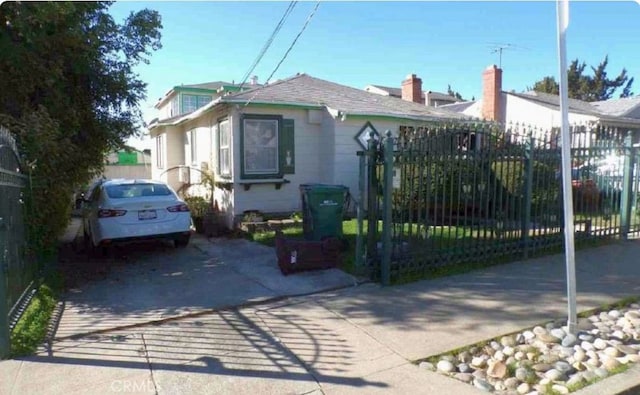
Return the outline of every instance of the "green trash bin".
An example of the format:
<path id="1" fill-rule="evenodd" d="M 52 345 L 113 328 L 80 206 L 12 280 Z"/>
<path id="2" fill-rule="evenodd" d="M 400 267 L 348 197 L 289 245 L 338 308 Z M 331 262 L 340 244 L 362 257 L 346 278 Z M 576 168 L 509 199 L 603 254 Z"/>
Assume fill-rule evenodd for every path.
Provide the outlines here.
<path id="1" fill-rule="evenodd" d="M 300 187 L 302 202 L 303 224 L 303 230 L 304 238 L 309 241 L 319 241 L 325 238 L 330 237 L 342 238 L 343 232 L 342 226 L 343 214 L 346 199 L 348 195 L 348 188 L 342 185 L 310 184 L 302 184 Z"/>

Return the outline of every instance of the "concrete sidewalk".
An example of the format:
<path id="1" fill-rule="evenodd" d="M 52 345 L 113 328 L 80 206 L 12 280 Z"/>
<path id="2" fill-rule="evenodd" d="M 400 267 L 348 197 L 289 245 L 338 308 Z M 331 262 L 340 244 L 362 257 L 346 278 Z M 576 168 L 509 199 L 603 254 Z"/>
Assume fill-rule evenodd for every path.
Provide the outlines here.
<path id="1" fill-rule="evenodd" d="M 498 266 L 461 275 L 386 288 L 371 284 L 310 296 L 293 298 L 246 308 L 236 308 L 103 334 L 59 340 L 33 357 L 0 362 L 0 394 L 113 393 L 117 392 L 170 394 L 189 393 L 345 394 L 356 393 L 478 394 L 480 390 L 456 380 L 415 367 L 412 361 L 566 316 L 566 285 L 564 259 L 561 254 Z M 640 241 L 629 241 L 577 252 L 578 310 L 595 308 L 628 296 L 640 296 Z M 627 373 L 607 379 L 596 387 L 584 389 L 585 393 L 613 394 L 640 384 L 638 369 L 634 368 Z"/>

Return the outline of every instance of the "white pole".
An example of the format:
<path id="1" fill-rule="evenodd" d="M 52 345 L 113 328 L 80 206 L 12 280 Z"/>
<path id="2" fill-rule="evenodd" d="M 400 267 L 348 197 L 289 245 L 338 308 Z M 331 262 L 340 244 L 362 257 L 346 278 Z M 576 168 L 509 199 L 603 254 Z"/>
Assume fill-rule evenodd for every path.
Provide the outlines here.
<path id="1" fill-rule="evenodd" d="M 569 22 L 569 0 L 557 0 L 557 31 L 559 62 L 560 109 L 562 121 L 561 129 L 562 179 L 564 222 L 565 252 L 565 257 L 567 277 L 568 320 L 567 324 L 569 332 L 575 334 L 577 326 L 576 290 L 575 259 L 574 232 L 574 220 L 572 198 L 571 169 L 571 140 L 568 117 L 568 86 L 566 52 L 566 32 Z"/>

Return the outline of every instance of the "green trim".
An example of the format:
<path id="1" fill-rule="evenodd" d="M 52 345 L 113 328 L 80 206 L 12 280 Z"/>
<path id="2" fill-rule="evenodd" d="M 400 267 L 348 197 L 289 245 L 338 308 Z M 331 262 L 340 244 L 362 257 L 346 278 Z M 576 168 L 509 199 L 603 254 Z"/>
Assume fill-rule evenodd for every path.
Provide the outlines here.
<path id="1" fill-rule="evenodd" d="M 295 125 L 293 119 L 284 119 L 282 128 L 281 129 L 281 134 L 278 141 L 279 145 L 279 156 L 280 166 L 283 174 L 295 174 Z M 290 164 L 286 163 L 289 158 Z"/>
<path id="2" fill-rule="evenodd" d="M 318 105 L 314 105 L 291 103 L 280 103 L 258 102 L 252 101 L 247 104 L 248 100 L 242 99 L 243 100 L 233 99 L 223 99 L 223 103 L 242 104 L 248 107 L 258 107 L 281 108 L 292 108 L 301 109 L 316 110 L 320 110 L 324 109 L 324 106 Z"/>
<path id="3" fill-rule="evenodd" d="M 283 178 L 283 170 L 280 161 L 280 139 L 282 135 L 283 121 L 283 117 L 279 115 L 244 114 L 240 117 L 240 154 L 241 176 L 242 179 L 264 179 Z M 274 120 L 278 121 L 278 128 L 277 132 L 278 140 L 278 149 L 277 156 L 278 170 L 276 173 L 258 174 L 246 174 L 245 169 L 245 158 L 244 135 L 244 121 L 248 119 L 263 120 Z"/>
<path id="4" fill-rule="evenodd" d="M 177 93 L 198 93 L 213 94 L 217 93 L 215 89 L 196 88 L 192 88 L 181 86 L 176 86 L 172 89 Z"/>
<path id="5" fill-rule="evenodd" d="M 347 113 L 346 115 L 347 119 L 364 119 L 366 120 L 371 119 L 385 121 L 383 120 L 392 121 L 401 121 L 408 122 L 406 121 L 421 122 L 436 122 L 440 123 L 445 122 L 468 123 L 476 123 L 480 122 L 479 120 L 450 118 L 435 118 L 431 119 L 427 118 L 411 117 L 384 115 L 355 114 L 354 114 Z"/>

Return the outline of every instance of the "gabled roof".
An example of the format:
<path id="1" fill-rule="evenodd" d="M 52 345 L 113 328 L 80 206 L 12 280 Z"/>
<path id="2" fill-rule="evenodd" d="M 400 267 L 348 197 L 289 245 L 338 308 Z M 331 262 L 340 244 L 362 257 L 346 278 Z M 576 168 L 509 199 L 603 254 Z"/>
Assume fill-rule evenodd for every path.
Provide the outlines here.
<path id="1" fill-rule="evenodd" d="M 630 117 L 635 118 L 640 118 L 640 95 L 639 96 L 616 99 L 612 99 L 604 101 L 599 101 L 591 103 L 594 106 L 600 111 L 609 115 Z"/>
<path id="2" fill-rule="evenodd" d="M 511 95 L 540 104 L 549 108 L 559 109 L 560 103 L 560 97 L 556 95 L 534 91 L 530 91 L 525 93 L 505 92 L 506 94 Z M 602 115 L 602 113 L 589 103 L 584 101 L 569 98 L 568 102 L 569 104 L 569 109 L 571 112 L 597 116 Z"/>
<path id="3" fill-rule="evenodd" d="M 454 102 L 459 100 L 455 97 L 445 93 L 431 91 L 427 91 L 426 93 L 429 97 L 430 99 L 447 101 L 451 101 Z"/>
<path id="4" fill-rule="evenodd" d="M 636 128 L 640 127 L 640 117 L 634 119 L 629 117 L 612 115 L 601 111 L 591 103 L 575 99 L 568 98 L 569 108 L 569 112 L 594 116 L 601 121 L 604 121 L 610 124 Z M 530 91 L 526 93 L 503 92 L 506 94 L 518 97 L 544 106 L 558 111 L 560 107 L 560 96 L 541 92 Z"/>
<path id="5" fill-rule="evenodd" d="M 369 85 L 371 86 L 387 92 L 390 96 L 398 97 L 402 97 L 402 92 L 401 88 L 391 87 L 382 86 L 378 85 Z"/>
<path id="6" fill-rule="evenodd" d="M 229 95 L 219 98 L 221 102 L 265 104 L 293 104 L 320 108 L 325 107 L 333 114 L 352 115 L 383 116 L 423 120 L 450 119 L 469 119 L 468 116 L 439 108 L 431 107 L 394 97 L 375 94 L 359 89 L 312 77 L 306 74 L 300 74 L 293 77 L 247 91 Z"/>
<path id="7" fill-rule="evenodd" d="M 438 107 L 441 108 L 456 112 L 462 112 L 477 102 L 478 101 L 465 101 L 463 102 L 454 103 L 450 104 L 445 104 Z"/>

